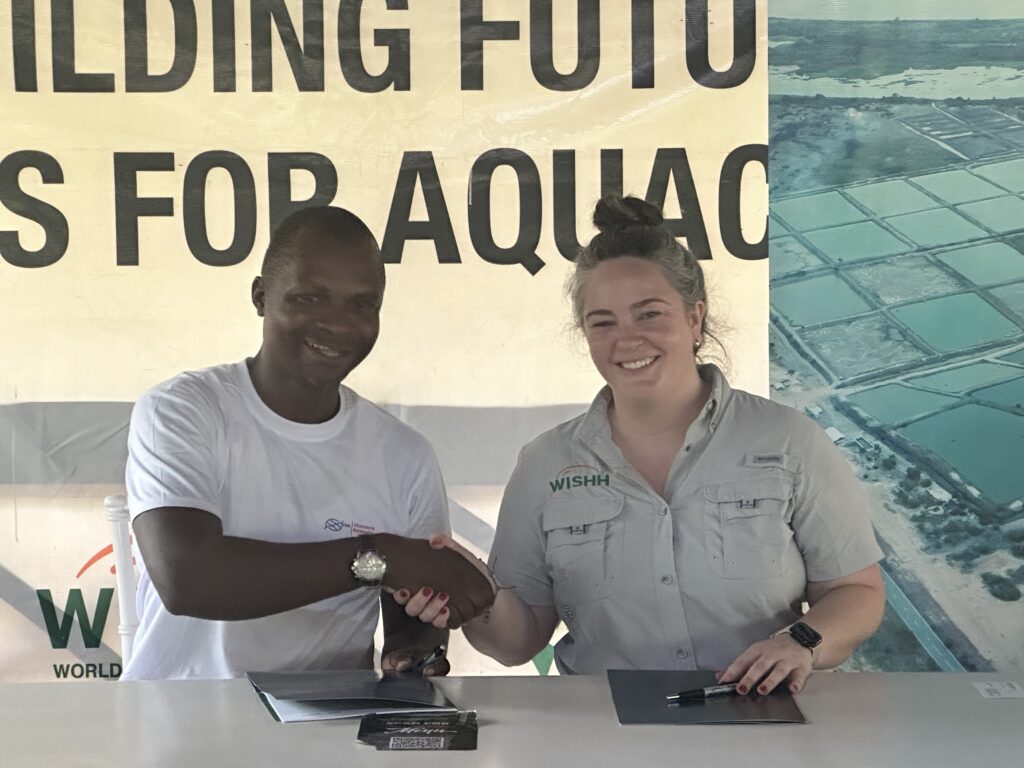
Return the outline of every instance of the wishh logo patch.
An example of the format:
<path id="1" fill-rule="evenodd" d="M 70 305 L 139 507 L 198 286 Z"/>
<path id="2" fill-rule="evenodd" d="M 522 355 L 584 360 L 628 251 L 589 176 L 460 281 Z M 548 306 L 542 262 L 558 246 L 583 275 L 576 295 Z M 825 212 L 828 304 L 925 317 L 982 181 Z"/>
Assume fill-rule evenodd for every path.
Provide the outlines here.
<path id="1" fill-rule="evenodd" d="M 610 486 L 610 477 L 608 473 L 602 473 L 598 468 L 587 465 L 572 465 L 560 471 L 554 480 L 548 482 L 553 493 L 569 489 L 587 487 Z"/>

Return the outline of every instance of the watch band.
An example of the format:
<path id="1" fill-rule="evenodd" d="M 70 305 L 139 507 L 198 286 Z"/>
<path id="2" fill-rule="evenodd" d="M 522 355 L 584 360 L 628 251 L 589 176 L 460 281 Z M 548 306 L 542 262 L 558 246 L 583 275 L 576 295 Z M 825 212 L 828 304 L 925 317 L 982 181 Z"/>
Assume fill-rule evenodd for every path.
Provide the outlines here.
<path id="1" fill-rule="evenodd" d="M 784 634 L 788 635 L 797 643 L 811 652 L 812 664 L 816 656 L 817 648 L 822 644 L 822 635 L 802 621 L 798 621 L 771 634 L 769 638 L 775 638 Z"/>
<path id="2" fill-rule="evenodd" d="M 376 551 L 372 535 L 368 534 L 360 534 L 357 539 L 357 556 L 363 552 Z"/>

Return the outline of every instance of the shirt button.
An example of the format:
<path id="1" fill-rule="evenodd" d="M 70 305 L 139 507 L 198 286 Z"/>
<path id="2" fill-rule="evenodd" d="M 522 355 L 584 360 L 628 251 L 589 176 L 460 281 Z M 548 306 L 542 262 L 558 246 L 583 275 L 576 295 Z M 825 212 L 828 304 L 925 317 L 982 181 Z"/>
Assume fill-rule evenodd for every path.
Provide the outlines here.
<path id="1" fill-rule="evenodd" d="M 689 658 L 691 654 L 689 650 L 684 648 L 676 649 L 676 656 L 681 659 L 685 659 Z"/>
<path id="2" fill-rule="evenodd" d="M 671 585 L 674 581 L 674 576 L 666 574 L 661 577 L 661 583 L 667 585 Z"/>
<path id="3" fill-rule="evenodd" d="M 667 515 L 669 511 L 668 507 L 663 507 L 659 509 L 659 515 L 663 517 Z"/>

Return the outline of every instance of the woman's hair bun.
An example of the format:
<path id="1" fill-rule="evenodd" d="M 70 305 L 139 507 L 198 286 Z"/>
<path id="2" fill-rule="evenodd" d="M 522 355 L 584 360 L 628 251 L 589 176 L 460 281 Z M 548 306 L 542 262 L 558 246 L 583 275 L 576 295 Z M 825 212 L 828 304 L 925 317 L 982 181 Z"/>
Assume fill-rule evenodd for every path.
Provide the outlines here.
<path id="1" fill-rule="evenodd" d="M 607 232 L 637 225 L 658 226 L 664 221 L 661 211 L 655 206 L 642 199 L 632 196 L 623 197 L 615 195 L 606 195 L 596 205 L 593 217 L 593 222 L 600 232 Z"/>

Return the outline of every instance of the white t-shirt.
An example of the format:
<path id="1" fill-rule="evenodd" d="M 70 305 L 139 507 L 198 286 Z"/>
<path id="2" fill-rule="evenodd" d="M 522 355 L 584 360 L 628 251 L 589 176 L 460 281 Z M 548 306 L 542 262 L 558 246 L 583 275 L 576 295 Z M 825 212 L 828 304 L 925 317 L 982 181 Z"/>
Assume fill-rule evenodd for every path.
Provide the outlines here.
<path id="1" fill-rule="evenodd" d="M 343 385 L 339 414 L 325 423 L 310 425 L 291 422 L 271 411 L 256 394 L 245 361 L 182 374 L 152 389 L 137 401 L 131 419 L 126 480 L 131 518 L 158 507 L 190 507 L 212 513 L 221 519 L 224 535 L 287 543 L 316 542 L 380 531 L 424 539 L 432 532 L 449 530 L 447 500 L 435 454 L 423 436 Z M 379 606 L 377 590 L 357 590 L 280 614 L 252 620 L 224 622 L 172 615 L 164 608 L 136 548 L 140 580 L 136 599 L 140 622 L 132 657 L 122 676 L 122 680 L 237 677 L 251 671 L 370 667 Z M 338 562 L 339 571 L 350 565 Z"/>

